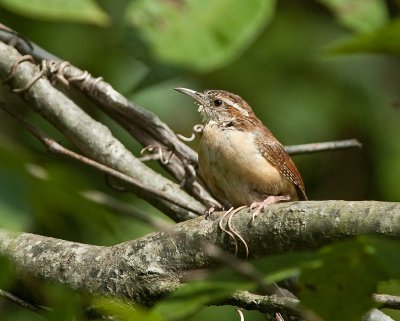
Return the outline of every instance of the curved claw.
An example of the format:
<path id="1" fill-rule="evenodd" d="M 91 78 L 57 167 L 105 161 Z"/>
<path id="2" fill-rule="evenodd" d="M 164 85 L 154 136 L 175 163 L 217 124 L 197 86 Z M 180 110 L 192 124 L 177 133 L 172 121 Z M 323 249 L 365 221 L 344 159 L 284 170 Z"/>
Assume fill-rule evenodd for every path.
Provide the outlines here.
<path id="1" fill-rule="evenodd" d="M 274 204 L 283 201 L 287 201 L 291 199 L 289 195 L 280 195 L 276 196 L 270 195 L 272 196 L 269 196 L 264 200 L 260 202 L 255 202 L 251 204 L 250 209 L 252 210 L 256 209 L 252 215 L 252 223 L 258 215 L 259 215 L 262 210 L 266 208 L 266 206 Z"/>
<path id="2" fill-rule="evenodd" d="M 218 224 L 220 229 L 227 234 L 233 239 L 235 248 L 234 253 L 235 256 L 239 255 L 238 254 L 239 249 L 237 240 L 238 238 L 243 245 L 245 250 L 245 258 L 248 258 L 249 254 L 249 251 L 247 243 L 241 235 L 233 228 L 232 224 L 232 220 L 233 216 L 243 209 L 247 207 L 246 206 L 242 206 L 240 207 L 235 209 L 232 207 L 222 216 Z M 227 219 L 227 228 L 224 228 L 223 223 L 223 222 L 226 217 Z"/>
<path id="3" fill-rule="evenodd" d="M 234 209 L 232 206 L 221 218 L 218 224 L 220 229 L 227 234 L 233 239 L 235 247 L 235 256 L 238 251 L 238 245 L 235 236 L 228 230 L 223 227 L 223 221 Z"/>
<path id="4" fill-rule="evenodd" d="M 245 250 L 245 258 L 247 259 L 249 255 L 249 251 L 247 243 L 241 235 L 236 231 L 235 230 L 231 224 L 231 219 L 232 221 L 233 216 L 241 210 L 247 207 L 248 206 L 242 206 L 237 208 L 231 212 L 228 218 L 227 224 L 230 231 L 230 232 L 240 240 L 244 246 Z M 237 248 L 236 247 L 235 256 L 237 256 L 238 252 Z"/>

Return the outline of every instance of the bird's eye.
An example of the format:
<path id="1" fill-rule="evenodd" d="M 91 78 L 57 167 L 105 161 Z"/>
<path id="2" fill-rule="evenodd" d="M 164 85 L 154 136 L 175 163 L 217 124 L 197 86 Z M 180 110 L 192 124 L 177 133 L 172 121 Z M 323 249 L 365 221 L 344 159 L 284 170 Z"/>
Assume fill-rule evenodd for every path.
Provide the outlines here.
<path id="1" fill-rule="evenodd" d="M 213 102 L 214 106 L 218 107 L 222 105 L 222 100 L 219 99 L 215 99 Z"/>

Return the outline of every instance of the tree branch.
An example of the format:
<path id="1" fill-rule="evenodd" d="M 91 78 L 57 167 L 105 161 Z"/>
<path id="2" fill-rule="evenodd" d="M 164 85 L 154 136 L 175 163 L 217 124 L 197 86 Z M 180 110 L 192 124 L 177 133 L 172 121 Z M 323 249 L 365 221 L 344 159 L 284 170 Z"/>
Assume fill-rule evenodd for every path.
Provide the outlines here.
<path id="1" fill-rule="evenodd" d="M 197 154 L 177 137 L 173 131 L 154 114 L 130 102 L 107 83 L 100 78 L 93 78 L 87 71 L 83 71 L 67 62 L 61 60 L 20 35 L 12 29 L 0 24 L 0 40 L 10 43 L 16 47 L 21 53 L 32 55 L 42 65 L 49 65 L 48 70 L 52 70 L 48 77 L 55 79 L 66 85 L 70 83 L 83 92 L 101 109 L 124 128 L 144 146 L 157 146 L 164 150 L 170 150 L 172 154 L 168 162 L 160 162 L 183 186 L 189 193 L 208 207 L 220 205 L 196 180 L 194 167 L 197 163 Z M 297 154 L 346 148 L 361 147 L 360 143 L 355 140 L 342 141 L 286 146 L 285 148 L 289 154 Z"/>
<path id="2" fill-rule="evenodd" d="M 279 313 L 294 316 L 300 317 L 302 315 L 299 313 L 300 307 L 300 302 L 298 299 L 286 297 L 281 297 L 274 295 L 260 295 L 251 293 L 247 291 L 239 291 L 234 293 L 228 298 L 224 301 L 217 304 L 218 305 L 231 305 L 239 307 L 248 310 L 256 310 L 263 313 Z"/>
<path id="3" fill-rule="evenodd" d="M 26 55 L 32 55 L 38 63 L 44 60 L 50 60 L 57 65 L 54 73 L 66 83 L 70 82 L 87 95 L 91 101 L 108 115 L 116 121 L 144 146 L 158 146 L 164 150 L 169 150 L 173 152 L 169 162 L 160 162 L 161 166 L 165 167 L 183 186 L 189 193 L 208 207 L 218 206 L 218 202 L 210 195 L 206 189 L 195 180 L 195 166 L 197 162 L 197 154 L 177 137 L 173 131 L 154 114 L 135 104 L 130 102 L 110 85 L 99 78 L 93 78 L 89 73 L 74 66 L 51 54 L 36 44 L 26 39 L 15 31 L 0 23 L 0 40 L 12 44 L 22 53 Z M 361 143 L 354 139 L 348 140 L 285 146 L 285 150 L 292 155 L 350 148 L 361 147 Z"/>
<path id="4" fill-rule="evenodd" d="M 380 308 L 386 308 L 400 310 L 400 297 L 398 296 L 383 294 L 374 294 L 373 297 L 374 301 L 378 303 Z"/>
<path id="5" fill-rule="evenodd" d="M 358 140 L 354 139 L 348 139 L 350 140 L 333 141 L 329 142 L 325 142 L 305 144 L 293 145 L 284 147 L 286 152 L 291 155 L 294 155 L 308 153 L 312 153 L 324 151 L 328 151 L 342 149 L 357 148 L 361 148 L 362 144 Z"/>
<path id="6" fill-rule="evenodd" d="M 137 180 L 150 189 L 157 190 L 171 198 L 178 199 L 188 207 L 194 209 L 192 213 L 168 202 L 152 196 L 139 188 L 134 189 L 137 194 L 176 220 L 188 219 L 194 217 L 193 213 L 200 214 L 204 212 L 205 207 L 186 193 L 176 184 L 152 170 L 141 162 L 115 138 L 107 127 L 96 121 L 87 114 L 71 100 L 51 85 L 47 79 L 41 78 L 33 84 L 29 90 L 23 93 L 25 99 L 30 102 L 29 106 L 52 124 L 88 157 L 113 169 Z M 27 61 L 19 64 L 15 75 L 10 82 L 13 88 L 22 88 L 39 74 L 38 67 Z M 15 49 L 0 42 L 0 76 L 4 79 L 21 56 Z"/>
<path id="7" fill-rule="evenodd" d="M 117 91 L 109 84 L 96 78 L 91 77 L 89 73 L 78 68 L 49 53 L 34 43 L 25 39 L 16 32 L 5 26 L 0 24 L 0 40 L 5 42 L 14 44 L 20 53 L 27 55 L 32 55 L 38 63 L 44 60 L 50 60 L 58 64 L 56 69 L 64 79 L 71 82 L 77 88 L 86 94 L 92 102 L 109 116 L 119 123 L 130 134 L 144 146 L 154 145 L 174 152 L 169 162 L 160 164 L 168 170 L 179 182 L 183 182 L 186 190 L 187 190 L 198 199 L 208 206 L 214 206 L 219 203 L 215 201 L 204 187 L 194 180 L 194 170 L 193 166 L 197 164 L 197 154 L 188 146 L 178 139 L 174 132 L 154 114 L 129 101 Z"/>
<path id="8" fill-rule="evenodd" d="M 281 297 L 274 295 L 264 295 L 254 294 L 247 291 L 238 291 L 234 293 L 224 301 L 217 304 L 218 305 L 231 305 L 248 310 L 256 310 L 265 313 L 280 313 L 300 317 L 301 315 L 300 301 L 297 299 L 289 297 Z M 381 294 L 373 294 L 372 298 L 377 303 L 381 309 L 384 308 L 400 310 L 400 297 L 396 296 Z"/>
<path id="9" fill-rule="evenodd" d="M 12 233 L 0 230 L 0 255 L 6 255 L 16 263 L 17 277 L 22 280 L 33 278 L 37 280 L 64 284 L 73 289 L 86 292 L 115 295 L 149 305 L 180 285 L 185 274 L 190 270 L 209 267 L 219 261 L 209 253 L 204 245 L 212 243 L 229 249 L 229 237 L 218 228 L 219 214 L 215 213 L 209 221 L 201 218 L 180 224 L 165 230 L 165 226 L 160 224 L 163 230 L 136 240 L 109 247 L 96 246 L 76 243 L 25 233 Z M 29 90 L 22 93 L 23 97 L 31 103 L 31 107 L 57 128 L 94 163 L 138 181 L 133 191 L 178 221 L 185 220 L 203 212 L 205 207 L 180 189 L 178 185 L 155 173 L 136 158 L 113 136 L 107 128 L 93 119 L 65 95 L 50 85 L 47 79 L 41 78 L 37 66 L 28 62 L 17 66 L 15 75 L 10 82 L 12 88 L 22 88 L 33 79 L 39 78 Z M 233 217 L 232 223 L 236 231 L 246 240 L 252 257 L 316 248 L 329 243 L 365 233 L 400 237 L 400 228 L 398 224 L 400 213 L 399 203 L 326 201 L 278 204 L 271 207 L 253 223 L 249 225 L 250 217 L 244 210 Z M 57 75 L 83 92 L 100 108 L 122 126 L 143 145 L 157 145 L 174 152 L 169 164 L 163 164 L 179 181 L 184 180 L 186 190 L 204 204 L 209 205 L 215 202 L 203 187 L 194 181 L 194 166 L 197 161 L 197 154 L 178 139 L 171 129 L 153 114 L 130 102 L 105 82 L 51 55 L 15 34 L 12 40 L 21 52 L 33 54 L 37 60 L 52 59 L 57 61 Z M 359 142 L 349 141 L 310 144 L 284 147 L 291 154 L 343 148 L 359 147 Z M 14 49 L 0 42 L 0 76 L 4 78 L 21 55 Z M 270 310 L 272 306 L 284 313 L 296 314 L 296 302 L 272 297 L 263 297 L 260 309 Z M 147 221 L 143 213 L 133 212 L 110 199 L 102 198 L 108 205 Z M 238 293 L 229 298 L 250 308 L 255 297 Z M 398 301 L 375 297 L 388 305 L 397 305 Z M 5 35 L 0 31 L 0 40 Z"/>
<path id="10" fill-rule="evenodd" d="M 15 262 L 17 276 L 23 280 L 29 278 L 50 282 L 62 283 L 73 289 L 92 293 L 114 295 L 149 305 L 180 285 L 181 279 L 188 271 L 212 266 L 216 262 L 207 252 L 204 245 L 210 243 L 227 249 L 229 238 L 219 230 L 218 223 L 221 213 L 214 213 L 208 221 L 202 217 L 175 225 L 167 231 L 153 233 L 139 239 L 108 247 L 81 244 L 27 233 L 0 232 L 0 254 L 11 258 Z M 370 201 L 362 202 L 330 201 L 313 202 L 309 201 L 277 204 L 271 206 L 250 225 L 251 215 L 245 210 L 238 213 L 232 218 L 232 224 L 248 243 L 251 258 L 297 250 L 314 249 L 333 242 L 364 234 L 374 234 L 400 238 L 400 204 Z"/>
<path id="11" fill-rule="evenodd" d="M 35 305 L 24 300 L 8 292 L 1 289 L 0 290 L 0 297 L 1 297 L 22 307 L 31 311 L 39 314 L 44 311 L 46 310 L 46 308 L 39 306 Z"/>
<path id="12" fill-rule="evenodd" d="M 39 129 L 30 122 L 26 120 L 14 110 L 0 104 L 0 108 L 19 121 L 20 124 L 24 127 L 43 144 L 46 146 L 49 151 L 55 154 L 63 156 L 90 166 L 127 184 L 135 189 L 139 189 L 147 193 L 153 197 L 161 200 L 165 200 L 181 208 L 191 211 L 190 206 L 171 197 L 159 190 L 153 190 L 149 188 L 140 181 L 124 174 L 111 168 L 86 157 L 72 151 L 64 147 L 51 138 L 47 136 Z M 188 217 L 183 217 L 178 220 L 181 221 L 185 220 Z"/>

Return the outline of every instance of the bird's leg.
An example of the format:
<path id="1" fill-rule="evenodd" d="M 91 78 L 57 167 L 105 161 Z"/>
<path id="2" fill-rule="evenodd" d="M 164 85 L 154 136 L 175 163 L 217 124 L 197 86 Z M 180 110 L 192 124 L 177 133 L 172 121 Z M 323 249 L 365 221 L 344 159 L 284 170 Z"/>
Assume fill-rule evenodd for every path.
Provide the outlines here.
<path id="1" fill-rule="evenodd" d="M 266 206 L 271 205 L 277 203 L 281 201 L 286 201 L 290 200 L 290 196 L 288 195 L 282 195 L 276 196 L 270 195 L 272 196 L 269 196 L 264 200 L 260 202 L 255 202 L 251 204 L 250 209 L 251 211 L 255 210 L 252 215 L 252 221 L 254 221 L 254 220 Z"/>

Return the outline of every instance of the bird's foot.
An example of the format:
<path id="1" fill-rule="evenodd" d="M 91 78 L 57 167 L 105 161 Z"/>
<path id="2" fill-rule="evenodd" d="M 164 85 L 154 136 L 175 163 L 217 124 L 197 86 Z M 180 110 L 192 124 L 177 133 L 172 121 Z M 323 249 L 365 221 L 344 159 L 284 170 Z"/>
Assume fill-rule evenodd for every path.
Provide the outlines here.
<path id="1" fill-rule="evenodd" d="M 206 209 L 204 213 L 204 219 L 208 220 L 209 219 L 211 215 L 216 209 L 215 207 L 211 207 L 207 209 Z"/>
<path id="2" fill-rule="evenodd" d="M 224 211 L 224 207 L 223 206 L 219 204 L 216 204 L 212 206 L 204 211 L 204 219 L 208 220 L 209 219 L 210 219 L 211 214 L 215 212 L 216 211 Z"/>
<path id="3" fill-rule="evenodd" d="M 216 211 L 216 207 L 213 206 L 205 210 L 204 215 L 204 219 L 207 220 L 208 220 L 213 212 Z"/>
<path id="4" fill-rule="evenodd" d="M 288 201 L 291 199 L 289 195 L 277 196 L 271 196 L 273 195 L 269 196 L 264 200 L 259 202 L 255 202 L 251 204 L 250 209 L 252 211 L 254 211 L 252 215 L 252 222 L 260 213 L 260 212 L 268 206 L 282 201 Z"/>

